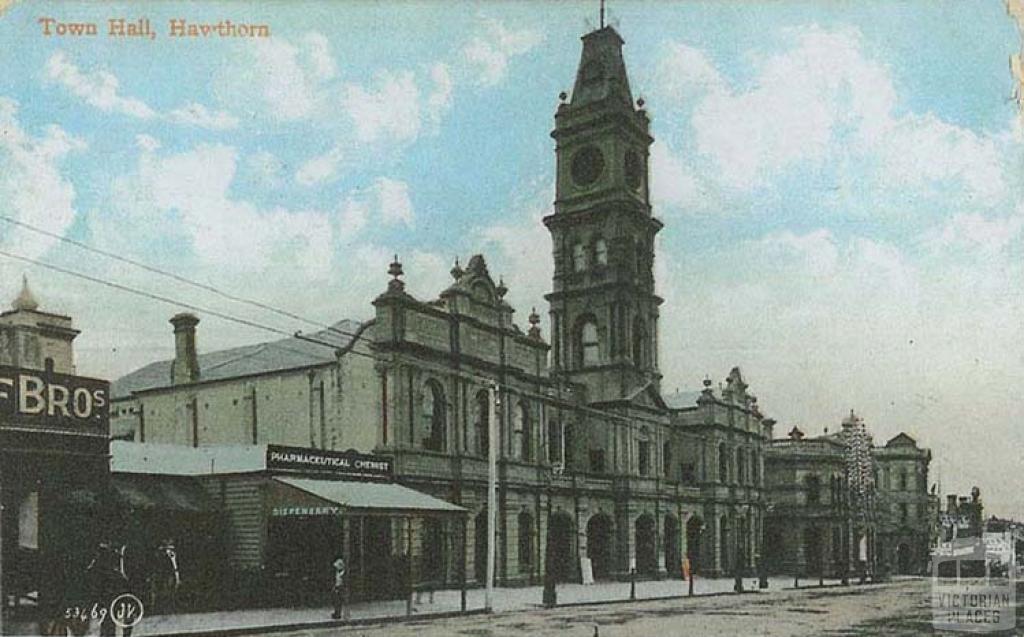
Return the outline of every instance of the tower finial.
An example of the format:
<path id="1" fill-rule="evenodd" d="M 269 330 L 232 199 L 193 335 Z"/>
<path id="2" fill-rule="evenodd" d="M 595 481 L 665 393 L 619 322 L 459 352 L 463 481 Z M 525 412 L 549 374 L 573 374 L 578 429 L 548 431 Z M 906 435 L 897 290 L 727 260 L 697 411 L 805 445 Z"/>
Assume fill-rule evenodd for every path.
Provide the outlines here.
<path id="1" fill-rule="evenodd" d="M 38 309 L 39 304 L 29 286 L 27 276 L 23 274 L 22 285 L 21 291 L 12 304 L 12 309 L 17 310 L 23 310 L 34 311 Z"/>
<path id="2" fill-rule="evenodd" d="M 600 27 L 602 30 L 605 26 L 605 0 L 600 0 Z"/>

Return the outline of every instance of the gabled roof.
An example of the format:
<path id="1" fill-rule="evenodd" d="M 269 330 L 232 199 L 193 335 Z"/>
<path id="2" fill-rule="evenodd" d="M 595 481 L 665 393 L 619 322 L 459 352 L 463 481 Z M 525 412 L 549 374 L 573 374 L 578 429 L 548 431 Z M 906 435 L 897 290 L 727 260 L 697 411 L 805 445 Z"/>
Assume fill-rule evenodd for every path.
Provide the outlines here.
<path id="1" fill-rule="evenodd" d="M 904 432 L 902 432 L 888 441 L 885 446 L 889 447 L 908 446 L 917 447 L 916 440 Z"/>
<path id="2" fill-rule="evenodd" d="M 699 390 L 682 390 L 676 389 L 673 393 L 663 395 L 662 398 L 669 409 L 681 409 L 689 407 L 695 407 L 697 404 L 697 400 L 703 393 Z"/>
<path id="3" fill-rule="evenodd" d="M 294 337 L 199 354 L 200 383 L 329 364 L 335 361 L 335 353 L 331 348 Z M 111 394 L 114 399 L 127 398 L 134 392 L 170 387 L 172 360 L 164 360 L 149 364 L 112 382 Z M 329 343 L 339 348 L 345 348 L 352 344 L 355 335 L 362 326 L 357 320 L 343 320 L 331 326 L 333 331 L 325 330 L 309 335 L 310 338 Z"/>

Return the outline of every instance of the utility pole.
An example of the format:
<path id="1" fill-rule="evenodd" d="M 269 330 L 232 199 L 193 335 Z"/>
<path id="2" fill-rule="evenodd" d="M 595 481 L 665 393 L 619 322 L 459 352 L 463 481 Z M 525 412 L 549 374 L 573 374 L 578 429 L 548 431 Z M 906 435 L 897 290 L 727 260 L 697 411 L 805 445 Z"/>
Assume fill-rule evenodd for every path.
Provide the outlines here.
<path id="1" fill-rule="evenodd" d="M 485 610 L 491 613 L 493 609 L 493 589 L 495 569 L 496 544 L 495 540 L 496 512 L 497 448 L 499 442 L 497 432 L 498 408 L 500 404 L 500 398 L 497 384 L 492 384 L 489 390 L 488 439 L 488 493 L 487 508 L 488 512 L 487 527 L 487 558 L 485 598 Z"/>

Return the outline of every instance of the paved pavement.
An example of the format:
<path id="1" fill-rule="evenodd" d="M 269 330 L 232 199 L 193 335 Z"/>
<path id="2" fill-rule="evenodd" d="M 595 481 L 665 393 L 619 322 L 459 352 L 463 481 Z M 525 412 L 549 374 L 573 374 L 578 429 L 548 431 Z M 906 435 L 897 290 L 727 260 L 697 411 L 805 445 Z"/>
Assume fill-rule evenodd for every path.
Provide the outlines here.
<path id="1" fill-rule="evenodd" d="M 932 627 L 929 604 L 930 583 L 926 578 L 875 585 L 775 591 L 770 594 L 706 596 L 691 598 L 582 606 L 430 620 L 414 620 L 399 624 L 295 631 L 279 637 L 524 637 L 672 637 L 751 636 L 774 637 L 907 637 L 919 635 L 956 635 L 938 632 Z"/>
<path id="2" fill-rule="evenodd" d="M 256 630 L 278 626 L 314 627 L 318 624 L 334 627 L 343 623 L 330 620 L 331 608 L 281 608 L 154 616 L 145 618 L 133 634 L 141 637 L 243 629 Z M 557 589 L 559 605 L 628 601 L 630 590 L 629 582 L 602 582 L 592 585 L 560 584 Z M 539 586 L 495 589 L 491 606 L 496 613 L 541 608 L 543 588 Z M 352 604 L 349 619 L 360 623 L 385 618 L 406 618 L 407 606 L 403 600 Z M 458 589 L 435 592 L 433 602 L 426 593 L 412 607 L 413 618 L 460 611 L 461 597 Z M 636 599 L 651 599 L 682 596 L 688 593 L 688 582 L 676 580 L 636 582 Z M 698 577 L 695 581 L 695 595 L 733 593 L 734 580 L 730 578 L 705 579 Z M 484 589 L 469 589 L 467 593 L 467 610 L 482 610 L 486 606 Z M 792 578 L 771 578 L 766 592 L 777 592 L 794 585 Z M 746 591 L 758 590 L 756 578 L 743 580 Z M 826 585 L 839 585 L 838 580 L 825 580 Z"/>
<path id="3" fill-rule="evenodd" d="M 294 629 L 337 628 L 344 626 L 347 622 L 331 620 L 331 608 L 271 608 L 146 616 L 133 632 L 134 637 L 178 636 L 207 634 L 275 632 Z M 426 593 L 412 604 L 410 618 L 406 602 L 402 600 L 357 603 L 350 606 L 348 623 L 364 624 L 398 620 L 409 621 L 460 612 L 461 596 L 459 590 L 443 590 L 435 593 L 432 600 Z M 592 585 L 560 584 L 557 589 L 558 604 L 570 606 L 616 602 L 629 602 L 630 584 L 626 582 L 600 582 Z M 498 613 L 542 609 L 542 586 L 495 589 L 492 601 L 493 612 Z M 688 594 L 688 582 L 676 580 L 637 581 L 635 595 L 638 600 L 682 597 Z M 732 578 L 708 579 L 698 577 L 695 581 L 695 596 L 731 594 L 735 585 Z M 770 578 L 768 589 L 759 591 L 756 579 L 744 579 L 744 589 L 770 595 L 779 594 L 794 586 L 793 578 Z M 469 589 L 467 593 L 467 610 L 481 612 L 485 607 L 485 593 L 483 589 Z M 25 625 L 22 634 L 39 634 L 34 626 Z M 801 581 L 801 585 L 818 585 L 817 579 Z M 838 586 L 839 580 L 825 580 L 826 586 Z"/>

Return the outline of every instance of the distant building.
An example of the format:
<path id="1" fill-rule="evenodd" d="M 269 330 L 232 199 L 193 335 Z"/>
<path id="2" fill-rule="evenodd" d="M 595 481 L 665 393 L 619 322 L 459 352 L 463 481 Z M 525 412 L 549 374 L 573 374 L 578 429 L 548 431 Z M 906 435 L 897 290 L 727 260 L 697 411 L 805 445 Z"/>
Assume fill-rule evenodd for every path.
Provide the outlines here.
<path id="1" fill-rule="evenodd" d="M 898 434 L 883 446 L 871 447 L 871 477 L 866 497 L 859 506 L 850 482 L 850 452 L 845 433 L 861 422 L 852 412 L 838 432 L 810 437 L 794 426 L 788 439 L 773 440 L 767 458 L 769 512 L 765 543 L 778 549 L 770 552 L 767 568 L 771 571 L 830 577 L 856 574 L 860 568 L 905 574 L 920 574 L 927 569 L 929 549 L 934 544 L 936 499 L 928 493 L 928 470 L 931 454 L 905 433 Z"/>
<path id="2" fill-rule="evenodd" d="M 929 493 L 928 473 L 931 456 L 930 450 L 919 447 L 916 441 L 905 433 L 899 433 L 883 446 L 874 448 L 874 457 L 877 469 L 878 545 L 878 560 L 892 572 L 903 574 L 920 574 L 926 571 L 930 546 L 934 544 L 936 531 L 935 520 L 938 507 L 938 497 Z"/>

